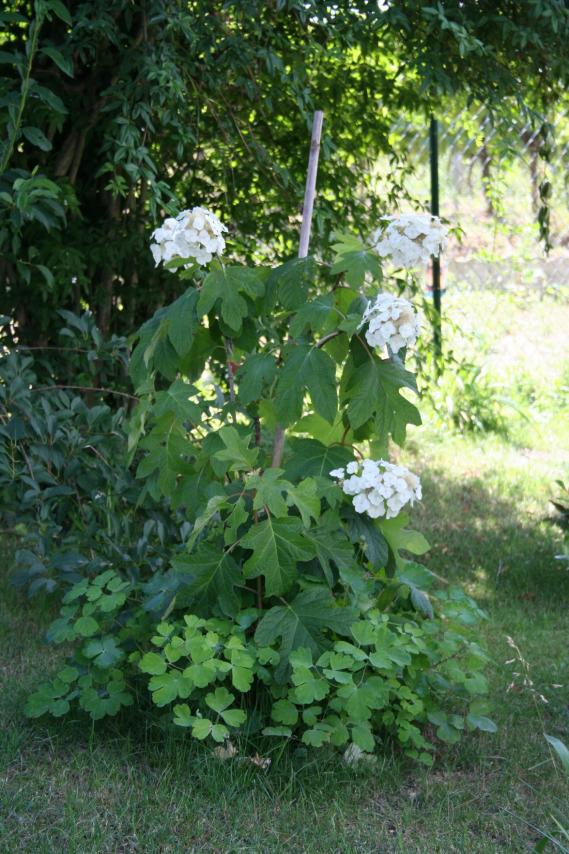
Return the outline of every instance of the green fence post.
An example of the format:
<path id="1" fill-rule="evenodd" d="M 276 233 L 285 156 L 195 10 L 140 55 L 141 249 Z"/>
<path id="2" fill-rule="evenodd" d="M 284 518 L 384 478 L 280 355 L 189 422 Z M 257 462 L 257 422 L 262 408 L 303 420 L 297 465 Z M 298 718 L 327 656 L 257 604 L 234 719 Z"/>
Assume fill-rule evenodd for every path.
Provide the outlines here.
<path id="1" fill-rule="evenodd" d="M 441 305 L 441 280 L 440 257 L 432 257 L 432 279 L 433 301 L 435 316 L 433 324 L 433 331 L 434 349 L 437 365 L 440 365 L 442 350 Z M 439 217 L 439 169 L 438 146 L 438 120 L 431 115 L 430 124 L 430 162 L 431 184 L 431 213 Z"/>

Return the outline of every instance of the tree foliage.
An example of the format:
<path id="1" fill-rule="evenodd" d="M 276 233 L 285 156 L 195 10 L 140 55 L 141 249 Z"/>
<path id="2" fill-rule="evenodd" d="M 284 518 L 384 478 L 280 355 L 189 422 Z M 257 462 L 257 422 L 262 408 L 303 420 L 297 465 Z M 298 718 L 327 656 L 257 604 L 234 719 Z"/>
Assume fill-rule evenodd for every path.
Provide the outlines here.
<path id="1" fill-rule="evenodd" d="M 104 333 L 131 331 L 153 309 L 177 296 L 175 279 L 155 268 L 145 249 L 149 227 L 180 198 L 189 207 L 196 199 L 222 212 L 225 221 L 240 232 L 233 245 L 241 257 L 287 257 L 295 238 L 303 187 L 309 122 L 315 106 L 325 110 L 325 129 L 313 239 L 315 248 L 325 247 L 330 229 L 349 220 L 364 233 L 401 190 L 405 152 L 393 150 L 389 134 L 392 118 L 402 110 L 423 111 L 460 91 L 498 106 L 508 94 L 539 106 L 542 96 L 550 99 L 567 78 L 568 11 L 561 0 L 520 0 L 516 2 L 378 2 L 365 0 L 344 4 L 299 0 L 149 0 L 145 2 L 39 0 L 6 4 L 2 13 L 0 100 L 0 243 L 1 311 L 17 319 L 22 339 L 43 344 L 58 331 L 56 307 L 93 310 Z M 389 199 L 373 193 L 371 167 L 381 154 L 390 157 Z"/>

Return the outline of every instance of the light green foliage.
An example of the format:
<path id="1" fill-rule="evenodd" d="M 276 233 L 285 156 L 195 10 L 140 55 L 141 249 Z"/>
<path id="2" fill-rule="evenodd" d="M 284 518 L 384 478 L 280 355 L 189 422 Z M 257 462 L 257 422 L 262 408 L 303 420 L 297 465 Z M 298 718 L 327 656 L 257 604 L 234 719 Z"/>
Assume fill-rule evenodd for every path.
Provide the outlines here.
<path id="1" fill-rule="evenodd" d="M 375 294 L 381 274 L 378 258 L 344 236 L 332 268 L 313 259 L 287 262 L 271 272 L 213 262 L 211 271 L 200 277 L 176 302 L 159 310 L 139 331 L 130 369 L 139 399 L 131 420 L 130 446 L 141 488 L 185 517 L 184 548 L 173 553 L 167 566 L 147 577 L 108 570 L 75 583 L 64 597 L 61 615 L 50 631 L 54 642 L 74 642 L 76 651 L 68 667 L 29 698 L 29 714 L 64 714 L 75 701 L 95 718 L 115 713 L 138 693 L 149 693 L 154 706 L 171 709 L 174 722 L 197 739 L 222 744 L 234 733 L 296 739 L 311 747 L 354 745 L 369 753 L 391 732 L 409 756 L 428 764 L 434 748 L 426 729 L 436 727 L 437 740 L 454 743 L 464 731 L 494 729 L 481 698 L 488 688 L 481 672 L 486 658 L 469 634 L 482 614 L 461 590 L 438 591 L 429 569 L 409 559 L 429 550 L 425 538 L 407 528 L 406 513 L 389 520 L 361 515 L 328 472 L 391 441 L 403 444 L 407 425 L 420 423 L 418 411 L 406 396 L 417 393 L 415 378 L 395 355 L 385 359 L 370 349 L 360 331 L 365 294 Z M 286 426 L 283 448 L 278 447 L 278 432 Z"/>

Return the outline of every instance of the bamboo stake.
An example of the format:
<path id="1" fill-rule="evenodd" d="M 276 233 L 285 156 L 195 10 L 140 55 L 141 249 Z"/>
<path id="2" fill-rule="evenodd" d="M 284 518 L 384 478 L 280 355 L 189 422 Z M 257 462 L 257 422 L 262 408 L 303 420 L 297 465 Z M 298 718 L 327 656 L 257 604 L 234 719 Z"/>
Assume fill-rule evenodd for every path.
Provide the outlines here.
<path id="1" fill-rule="evenodd" d="M 314 113 L 311 142 L 304 200 L 298 257 L 303 258 L 307 257 L 310 237 L 312 216 L 315 196 L 317 174 L 323 118 L 323 112 L 319 110 Z"/>
<path id="2" fill-rule="evenodd" d="M 312 217 L 316 190 L 316 183 L 323 119 L 323 111 L 317 110 L 314 114 L 304 200 L 299 245 L 298 258 L 307 258 L 310 238 Z M 272 468 L 279 468 L 284 450 L 285 430 L 281 425 L 276 425 L 272 459 Z"/>

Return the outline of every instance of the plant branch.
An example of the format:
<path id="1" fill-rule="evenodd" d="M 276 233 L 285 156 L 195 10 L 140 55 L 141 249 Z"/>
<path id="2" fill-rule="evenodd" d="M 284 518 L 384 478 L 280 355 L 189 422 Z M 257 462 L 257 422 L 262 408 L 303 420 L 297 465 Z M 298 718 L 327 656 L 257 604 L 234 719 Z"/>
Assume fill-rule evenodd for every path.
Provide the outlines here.
<path id="1" fill-rule="evenodd" d="M 324 336 L 320 340 L 315 343 L 315 349 L 318 349 L 322 347 L 331 340 L 332 340 L 342 334 L 344 334 L 343 330 L 338 329 Z"/>
<path id="2" fill-rule="evenodd" d="M 133 400 L 137 401 L 140 399 L 136 396 L 128 393 L 105 387 L 98 387 L 62 384 L 53 384 L 55 385 L 41 386 L 30 389 L 31 392 L 59 390 L 76 390 L 86 392 L 98 392 L 112 394 L 127 398 Z"/>
<path id="3" fill-rule="evenodd" d="M 25 73 L 22 81 L 20 98 L 17 112 L 5 145 L 4 151 L 0 165 L 0 175 L 5 172 L 9 163 L 18 135 L 24 110 L 27 102 L 30 85 L 31 72 L 33 63 L 37 49 L 40 30 L 43 23 L 43 10 L 41 4 L 36 5 L 37 14 L 36 18 L 29 27 L 33 29 L 29 46 L 28 59 Z"/>

